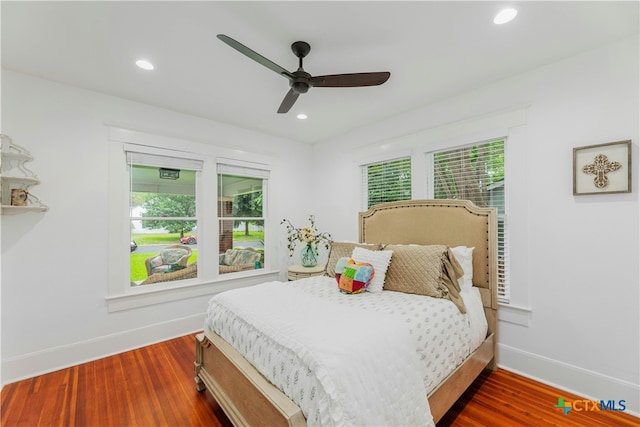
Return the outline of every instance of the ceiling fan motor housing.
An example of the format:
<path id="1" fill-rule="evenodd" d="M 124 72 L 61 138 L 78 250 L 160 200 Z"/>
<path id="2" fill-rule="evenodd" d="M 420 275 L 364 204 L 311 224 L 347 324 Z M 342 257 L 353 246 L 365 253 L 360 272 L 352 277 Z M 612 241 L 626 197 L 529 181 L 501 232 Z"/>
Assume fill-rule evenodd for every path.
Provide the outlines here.
<path id="1" fill-rule="evenodd" d="M 290 81 L 290 86 L 294 92 L 301 94 L 308 92 L 311 85 L 310 83 L 311 75 L 300 69 L 292 73 L 296 78 Z"/>

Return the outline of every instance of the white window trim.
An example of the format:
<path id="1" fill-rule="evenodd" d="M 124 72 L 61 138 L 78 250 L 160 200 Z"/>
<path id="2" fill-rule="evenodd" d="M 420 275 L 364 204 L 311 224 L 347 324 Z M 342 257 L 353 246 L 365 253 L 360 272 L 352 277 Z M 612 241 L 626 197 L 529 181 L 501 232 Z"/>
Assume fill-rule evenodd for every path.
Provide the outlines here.
<path id="1" fill-rule="evenodd" d="M 525 327 L 529 327 L 531 325 L 533 314 L 533 309 L 529 307 L 522 307 L 515 305 L 511 303 L 499 303 L 498 320 L 502 322 L 505 322 Z"/>
<path id="2" fill-rule="evenodd" d="M 202 181 L 217 182 L 217 163 L 229 163 L 271 172 L 271 159 L 261 155 L 242 152 L 243 161 L 234 159 L 234 155 L 239 155 L 236 150 L 120 128 L 110 127 L 108 144 L 109 166 L 109 182 L 108 199 L 110 208 L 108 234 L 108 284 L 106 301 L 109 312 L 124 310 L 216 293 L 233 288 L 253 285 L 270 280 L 277 280 L 279 273 L 275 261 L 276 245 L 265 233 L 265 251 L 274 254 L 262 269 L 219 275 L 216 263 L 201 263 L 198 278 L 133 287 L 129 285 L 129 254 L 127 249 L 129 244 L 129 183 L 126 156 L 126 150 L 151 154 L 202 160 L 203 169 L 196 185 L 197 218 L 217 218 L 217 185 L 209 186 L 205 195 Z M 218 257 L 218 232 L 216 226 L 211 234 L 214 239 L 199 243 L 199 253 L 207 257 Z M 206 223 L 200 220 L 198 225 L 202 232 L 206 232 Z M 264 211 L 266 224 L 269 212 Z M 271 201 L 266 194 L 268 207 Z"/>
<path id="3" fill-rule="evenodd" d="M 411 150 L 398 150 L 398 151 L 379 153 L 374 155 L 370 155 L 358 158 L 356 161 L 356 165 L 361 167 L 366 166 L 373 164 L 387 162 L 404 158 L 412 156 Z"/>

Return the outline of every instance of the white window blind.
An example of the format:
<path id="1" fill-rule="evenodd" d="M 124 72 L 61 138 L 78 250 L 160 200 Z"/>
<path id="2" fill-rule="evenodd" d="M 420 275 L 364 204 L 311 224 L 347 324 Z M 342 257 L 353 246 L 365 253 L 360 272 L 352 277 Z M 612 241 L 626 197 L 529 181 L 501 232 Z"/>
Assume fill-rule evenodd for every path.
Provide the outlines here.
<path id="1" fill-rule="evenodd" d="M 509 303 L 509 244 L 506 212 L 505 205 L 504 140 L 497 140 L 429 153 L 432 166 L 430 188 L 435 199 L 463 199 L 470 200 L 477 205 L 483 207 L 496 207 L 498 214 L 498 298 L 500 302 Z"/>
<path id="2" fill-rule="evenodd" d="M 256 178 L 265 179 L 269 179 L 270 175 L 270 171 L 266 169 L 263 169 L 252 167 L 221 163 L 217 163 L 217 170 L 218 174 L 252 177 Z"/>
<path id="3" fill-rule="evenodd" d="M 182 169 L 198 171 L 202 170 L 203 161 L 198 159 L 193 159 L 184 157 L 180 157 L 168 155 L 159 155 L 147 153 L 131 151 L 127 151 L 127 161 L 129 165 L 135 164 L 160 167 L 178 169 Z"/>
<path id="4" fill-rule="evenodd" d="M 362 166 L 362 205 L 365 210 L 378 203 L 411 199 L 411 157 L 406 157 Z"/>

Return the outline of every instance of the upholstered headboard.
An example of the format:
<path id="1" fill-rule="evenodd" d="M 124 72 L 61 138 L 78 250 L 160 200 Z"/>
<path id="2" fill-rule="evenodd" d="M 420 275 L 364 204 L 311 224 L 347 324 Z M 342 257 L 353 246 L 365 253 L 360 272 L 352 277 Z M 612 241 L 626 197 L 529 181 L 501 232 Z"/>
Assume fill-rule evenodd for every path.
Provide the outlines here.
<path id="1" fill-rule="evenodd" d="M 384 203 L 373 206 L 368 211 L 359 213 L 359 241 L 365 243 L 402 244 L 418 244 L 422 245 L 439 244 L 451 247 L 460 246 L 474 247 L 473 260 L 473 283 L 480 291 L 491 331 L 495 333 L 497 325 L 497 213 L 495 208 L 481 208 L 467 200 L 415 200 Z"/>

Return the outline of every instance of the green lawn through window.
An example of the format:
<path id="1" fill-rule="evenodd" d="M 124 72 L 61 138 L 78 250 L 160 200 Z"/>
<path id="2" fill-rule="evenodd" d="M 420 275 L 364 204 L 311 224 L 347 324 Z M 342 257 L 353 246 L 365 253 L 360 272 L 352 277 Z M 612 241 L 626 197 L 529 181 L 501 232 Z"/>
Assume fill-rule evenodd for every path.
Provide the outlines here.
<path id="1" fill-rule="evenodd" d="M 137 243 L 138 247 L 146 245 L 164 245 L 179 244 L 180 233 L 167 233 L 155 234 L 137 233 L 132 235 L 132 239 Z M 130 269 L 131 267 L 130 280 L 133 282 L 139 282 L 145 280 L 147 276 L 145 264 L 145 260 L 150 257 L 154 256 L 158 253 L 138 253 L 138 250 L 130 253 Z M 233 232 L 233 239 L 235 243 L 250 241 L 258 241 L 263 242 L 264 236 L 264 232 L 260 231 L 251 231 L 247 237 L 243 231 Z M 189 264 L 197 262 L 198 250 L 191 246 L 192 248 L 192 255 L 188 261 Z"/>

